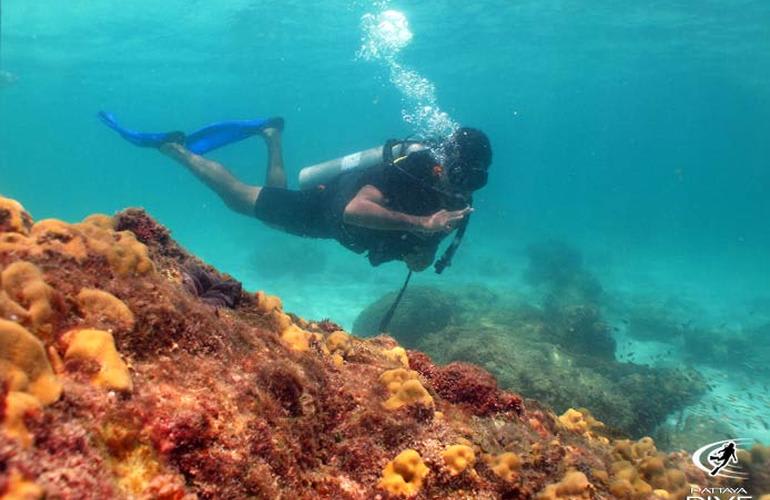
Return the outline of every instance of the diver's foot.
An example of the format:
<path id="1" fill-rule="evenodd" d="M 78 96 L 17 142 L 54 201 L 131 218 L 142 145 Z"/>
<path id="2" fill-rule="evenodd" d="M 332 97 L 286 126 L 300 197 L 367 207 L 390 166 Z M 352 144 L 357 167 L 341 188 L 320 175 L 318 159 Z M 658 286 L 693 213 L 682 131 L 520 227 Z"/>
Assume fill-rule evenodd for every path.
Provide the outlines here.
<path id="1" fill-rule="evenodd" d="M 260 133 L 261 136 L 268 140 L 272 139 L 275 137 L 279 137 L 284 127 L 284 119 L 280 117 L 275 117 L 269 119 L 267 123 L 261 128 Z"/>
<path id="2" fill-rule="evenodd" d="M 189 154 L 189 152 L 184 145 L 183 141 L 181 142 L 166 142 L 158 146 L 158 150 L 163 153 L 169 156 L 176 158 L 180 158 L 185 156 Z"/>
<path id="3" fill-rule="evenodd" d="M 179 131 L 175 131 L 167 133 L 162 142 L 158 147 L 161 147 L 167 144 L 172 144 L 180 146 L 184 146 L 186 139 L 186 133 Z"/>

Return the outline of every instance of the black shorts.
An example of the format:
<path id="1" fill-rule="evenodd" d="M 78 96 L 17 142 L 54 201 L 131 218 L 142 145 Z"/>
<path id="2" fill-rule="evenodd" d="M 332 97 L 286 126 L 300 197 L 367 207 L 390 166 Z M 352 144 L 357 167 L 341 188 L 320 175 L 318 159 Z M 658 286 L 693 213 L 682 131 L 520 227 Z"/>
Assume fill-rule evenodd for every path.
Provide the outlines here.
<path id="1" fill-rule="evenodd" d="M 298 191 L 272 187 L 263 187 L 255 203 L 254 210 L 255 217 L 267 224 L 278 228 L 288 233 L 310 238 L 335 238 L 336 234 L 331 225 L 327 214 L 329 210 L 327 196 L 323 189 L 302 190 Z"/>

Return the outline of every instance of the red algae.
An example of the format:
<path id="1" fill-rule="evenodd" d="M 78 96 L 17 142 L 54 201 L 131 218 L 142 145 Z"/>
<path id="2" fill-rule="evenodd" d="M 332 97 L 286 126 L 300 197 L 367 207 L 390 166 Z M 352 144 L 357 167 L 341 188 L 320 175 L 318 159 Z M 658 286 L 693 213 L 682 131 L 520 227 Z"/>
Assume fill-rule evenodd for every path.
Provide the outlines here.
<path id="1" fill-rule="evenodd" d="M 410 366 L 423 375 L 430 383 L 435 391 L 448 402 L 462 405 L 473 415 L 483 416 L 500 412 L 512 412 L 517 415 L 521 415 L 524 410 L 522 401 L 519 396 L 500 390 L 494 377 L 482 368 L 466 363 L 454 362 L 442 367 L 438 367 L 433 364 L 428 356 L 421 352 L 409 351 L 409 358 Z"/>
<path id="2" fill-rule="evenodd" d="M 533 498 L 542 492 L 554 491 L 578 470 L 590 484 L 582 489 L 597 498 L 611 498 L 608 472 L 613 462 L 613 444 L 560 428 L 556 415 L 499 388 L 493 376 L 478 367 L 460 362 L 438 367 L 424 354 L 410 350 L 407 359 L 392 354 L 397 345 L 389 336 L 362 340 L 351 336 L 343 348 L 330 353 L 326 339 L 342 329 L 330 320 L 314 322 L 284 314 L 277 299 L 269 311 L 255 294 L 238 289 L 239 299 L 212 307 L 183 283 L 185 273 L 193 264 L 204 270 L 213 283 L 233 280 L 199 261 L 174 242 L 168 231 L 140 210 L 127 210 L 110 219 L 97 219 L 102 236 L 110 231 L 134 231 L 128 250 L 152 262 L 127 273 L 125 264 L 91 250 L 74 256 L 65 246 L 45 247 L 26 236 L 34 228 L 31 218 L 16 204 L 5 202 L 0 231 L 0 265 L 0 271 L 21 260 L 36 266 L 57 299 L 41 340 L 62 390 L 59 399 L 21 416 L 31 440 L 27 445 L 6 432 L 6 418 L 13 412 L 11 392 L 31 397 L 0 355 L 0 497 L 25 491 L 52 498 L 125 498 L 183 500 L 195 498 L 303 498 L 356 499 L 407 496 L 418 498 Z M 119 324 L 112 332 L 120 361 L 125 364 L 132 382 L 131 391 L 117 391 L 90 383 L 99 359 L 62 360 L 73 331 Z M 133 315 L 133 323 L 79 311 L 76 298 L 83 289 L 100 290 L 120 300 Z M 391 395 L 381 381 L 383 372 L 410 369 L 410 384 L 425 391 L 431 398 L 405 398 L 402 405 L 383 405 Z M 445 450 L 458 445 L 477 458 L 460 472 L 447 468 Z M 280 335 L 287 322 L 308 338 L 306 350 L 296 351 Z M 667 468 L 679 468 L 689 481 L 703 480 L 686 466 L 687 456 L 670 455 Z M 407 457 L 419 470 L 421 481 L 411 480 L 398 458 Z M 515 470 L 501 475 L 499 462 L 516 455 Z"/>

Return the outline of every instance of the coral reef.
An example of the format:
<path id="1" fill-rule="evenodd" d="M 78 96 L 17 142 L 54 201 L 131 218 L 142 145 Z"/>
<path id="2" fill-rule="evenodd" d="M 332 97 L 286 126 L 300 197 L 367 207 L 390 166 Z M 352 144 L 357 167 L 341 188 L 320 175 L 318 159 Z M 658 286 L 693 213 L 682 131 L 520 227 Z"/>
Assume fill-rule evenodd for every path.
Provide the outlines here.
<path id="1" fill-rule="evenodd" d="M 379 487 L 394 495 L 410 497 L 417 495 L 422 488 L 424 479 L 431 471 L 424 463 L 418 452 L 412 449 L 407 449 L 399 454 L 394 460 L 388 463 L 383 471 L 382 478 L 379 483 Z"/>
<path id="2" fill-rule="evenodd" d="M 576 406 L 591 408 L 592 414 L 612 428 L 635 437 L 651 434 L 670 414 L 697 400 L 706 389 L 706 381 L 692 370 L 651 367 L 616 361 L 612 354 L 614 343 L 595 305 L 566 305 L 557 312 L 478 288 L 458 289 L 416 287 L 406 291 L 405 298 L 423 307 L 399 308 L 392 322 L 394 326 L 389 333 L 406 346 L 428 353 L 440 363 L 447 363 L 449 371 L 473 371 L 479 368 L 457 362 L 468 362 L 485 368 L 496 377 L 502 387 L 549 404 L 559 413 Z M 354 326 L 355 334 L 370 334 L 394 296 L 388 294 L 362 312 Z M 482 383 L 480 377 L 471 377 L 479 386 L 468 387 L 467 393 L 477 396 L 472 407 L 483 412 L 487 383 Z M 439 389 L 450 382 L 448 371 L 438 378 L 415 367 L 415 358 L 410 357 L 413 366 Z M 452 307 L 439 321 L 428 317 L 438 313 L 427 305 L 432 302 L 439 308 Z"/>
<path id="3" fill-rule="evenodd" d="M 738 458 L 741 465 L 748 469 L 750 476 L 747 486 L 748 491 L 759 492 L 770 492 L 770 447 L 758 443 L 753 445 L 750 450 L 740 450 L 738 453 Z"/>
<path id="4" fill-rule="evenodd" d="M 0 336 L 0 494 L 4 498 L 122 499 L 307 498 L 352 499 L 377 498 L 612 498 L 613 465 L 628 447 L 624 442 L 591 438 L 580 426 L 570 430 L 540 405 L 500 389 L 487 371 L 460 362 L 440 367 L 420 352 L 406 352 L 389 336 L 359 340 L 329 321 L 307 321 L 283 311 L 280 300 L 262 292 L 250 293 L 235 286 L 232 306 L 212 307 L 185 277 L 193 263 L 205 271 L 213 284 L 232 280 L 181 250 L 162 227 L 139 210 L 90 218 L 81 223 L 34 222 L 19 204 L 0 198 L 0 267 L 4 292 Z M 689 482 L 705 484 L 704 473 L 689 466 L 687 456 L 654 454 L 662 459 L 667 476 L 677 470 Z M 640 478 L 657 477 L 644 461 L 648 455 L 638 453 L 627 460 Z"/>
<path id="5" fill-rule="evenodd" d="M 472 467 L 476 459 L 473 449 L 469 446 L 461 444 L 449 446 L 442 454 L 447 468 L 453 476 L 463 473 L 470 465 Z"/>

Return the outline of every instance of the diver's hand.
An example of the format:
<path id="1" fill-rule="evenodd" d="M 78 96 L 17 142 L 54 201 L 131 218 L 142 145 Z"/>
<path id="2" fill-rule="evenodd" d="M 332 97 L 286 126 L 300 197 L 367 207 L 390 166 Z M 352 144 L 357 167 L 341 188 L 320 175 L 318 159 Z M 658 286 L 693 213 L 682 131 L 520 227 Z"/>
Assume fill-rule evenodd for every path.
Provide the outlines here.
<path id="1" fill-rule="evenodd" d="M 443 209 L 429 216 L 425 217 L 423 223 L 421 224 L 420 231 L 426 233 L 435 233 L 448 232 L 456 228 L 473 210 L 470 206 L 463 209 L 454 211 L 450 211 Z"/>

